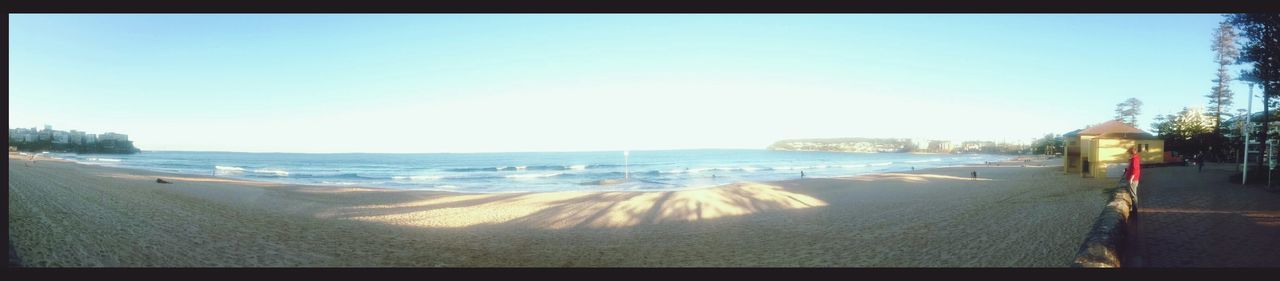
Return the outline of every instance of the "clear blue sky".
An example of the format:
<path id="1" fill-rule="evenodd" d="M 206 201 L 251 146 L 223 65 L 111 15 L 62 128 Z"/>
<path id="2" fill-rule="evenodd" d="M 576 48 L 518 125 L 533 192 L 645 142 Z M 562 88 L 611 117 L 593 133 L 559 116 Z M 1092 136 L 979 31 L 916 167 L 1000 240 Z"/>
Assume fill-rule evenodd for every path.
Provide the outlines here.
<path id="1" fill-rule="evenodd" d="M 808 137 L 907 137 L 921 139 L 1026 141 L 1050 132 L 1061 133 L 1112 118 L 1115 104 L 1131 96 L 1144 100 L 1141 128 L 1148 129 L 1153 116 L 1203 104 L 1217 69 L 1209 47 L 1213 30 L 1222 17 L 1214 14 L 1143 15 L 471 15 L 9 15 L 9 127 L 51 126 L 61 129 L 126 132 L 143 150 L 197 150 L 307 152 L 440 152 L 730 148 L 762 148 L 778 139 Z M 1236 108 L 1245 107 L 1247 87 L 1236 83 Z"/>

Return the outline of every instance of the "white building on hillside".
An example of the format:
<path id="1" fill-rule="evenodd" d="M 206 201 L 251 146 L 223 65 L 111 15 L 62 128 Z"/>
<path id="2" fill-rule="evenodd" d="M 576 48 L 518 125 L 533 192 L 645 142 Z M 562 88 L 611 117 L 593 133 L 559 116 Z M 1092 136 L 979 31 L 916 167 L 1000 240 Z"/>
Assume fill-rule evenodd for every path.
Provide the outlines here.
<path id="1" fill-rule="evenodd" d="M 120 134 L 112 132 L 108 132 L 103 134 L 99 135 L 98 140 L 101 141 L 115 140 L 116 141 L 127 141 L 129 137 L 125 134 Z"/>

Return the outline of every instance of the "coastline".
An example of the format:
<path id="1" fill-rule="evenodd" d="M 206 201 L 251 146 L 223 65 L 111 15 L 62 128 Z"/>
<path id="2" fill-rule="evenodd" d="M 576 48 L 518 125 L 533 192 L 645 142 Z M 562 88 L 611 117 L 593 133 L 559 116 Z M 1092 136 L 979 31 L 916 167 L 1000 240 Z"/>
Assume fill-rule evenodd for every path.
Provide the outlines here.
<path id="1" fill-rule="evenodd" d="M 10 230 L 25 264 L 36 266 L 1067 266 L 1102 204 L 1097 183 L 1065 176 L 1062 188 L 1036 188 L 1041 180 L 1055 176 L 1051 167 L 969 166 L 843 177 L 738 183 L 704 189 L 658 192 L 563 192 L 487 194 L 353 187 L 307 186 L 184 175 L 44 160 L 29 168 L 10 157 Z M 163 177 L 175 184 L 155 184 L 155 177 Z M 979 179 L 969 179 L 968 170 L 979 170 Z"/>
<path id="2" fill-rule="evenodd" d="M 298 185 L 337 187 L 356 187 L 401 190 L 425 190 L 455 193 L 478 194 L 571 191 L 672 191 L 708 188 L 739 182 L 771 182 L 796 178 L 799 172 L 810 172 L 803 178 L 834 178 L 879 173 L 908 172 L 916 169 L 943 168 L 973 165 L 977 162 L 1018 164 L 1011 161 L 1027 156 L 1013 155 L 957 154 L 950 161 L 934 158 L 925 160 L 895 159 L 850 164 L 830 164 L 826 163 L 737 165 L 733 164 L 671 165 L 632 171 L 658 177 L 650 179 L 639 178 L 634 183 L 620 186 L 591 184 L 595 182 L 615 181 L 611 176 L 622 177 L 621 169 L 610 172 L 608 165 L 537 164 L 526 171 L 522 165 L 493 163 L 500 169 L 496 174 L 491 166 L 477 165 L 437 168 L 420 171 L 408 171 L 418 167 L 397 167 L 378 170 L 348 170 L 342 165 L 330 165 L 323 167 L 297 166 L 287 163 L 240 163 L 223 161 L 181 163 L 178 168 L 147 163 L 157 159 L 128 159 L 123 166 L 120 159 L 89 155 L 37 154 L 39 160 L 64 161 L 100 167 L 120 168 L 166 174 L 176 177 L 212 177 L 230 180 Z M 367 159 L 312 159 L 326 163 L 361 163 Z M 531 185 L 525 185 L 526 178 L 543 180 Z M 209 165 L 216 169 L 194 169 L 189 167 Z M 912 155 L 916 153 L 878 153 Z M 177 158 L 192 157 L 188 155 L 171 156 Z M 570 160 L 564 163 L 574 163 L 578 160 Z M 716 174 L 723 176 L 717 180 Z M 146 164 L 127 164 L 135 162 Z"/>

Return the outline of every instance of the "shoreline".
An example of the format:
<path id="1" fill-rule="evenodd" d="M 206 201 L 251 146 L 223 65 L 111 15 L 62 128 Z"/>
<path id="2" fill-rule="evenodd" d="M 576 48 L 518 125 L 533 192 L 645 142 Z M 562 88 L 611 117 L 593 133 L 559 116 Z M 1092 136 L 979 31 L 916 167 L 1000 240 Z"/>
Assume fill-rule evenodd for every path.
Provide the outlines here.
<path id="1" fill-rule="evenodd" d="M 803 178 L 761 181 L 737 181 L 709 186 L 689 187 L 683 187 L 671 189 L 633 190 L 612 190 L 608 189 L 590 190 L 523 191 L 499 191 L 491 192 L 459 191 L 419 188 L 401 188 L 359 185 L 317 184 L 297 183 L 247 179 L 224 176 L 150 170 L 142 168 L 87 164 L 65 159 L 47 157 L 37 153 L 29 153 L 23 156 L 19 156 L 15 153 L 10 153 L 9 160 L 27 161 L 24 158 L 32 154 L 36 155 L 35 160 L 42 161 L 53 161 L 85 166 L 128 170 L 140 172 L 159 174 L 166 174 L 173 178 L 185 178 L 189 177 L 222 179 L 220 180 L 260 184 L 296 185 L 323 188 L 347 188 L 401 190 L 450 193 L 455 194 L 495 194 L 569 192 L 664 192 L 705 189 L 753 182 L 764 183 L 772 183 L 802 179 L 844 178 L 889 173 L 926 172 L 937 169 L 944 169 L 962 167 L 999 167 L 999 165 L 975 164 L 949 165 L 899 171 L 879 171 L 856 174 L 832 176 L 812 176 Z M 1018 161 L 1027 158 L 1047 158 L 1042 156 L 1033 157 L 1009 155 L 1007 159 L 994 163 L 1013 165 L 1026 164 Z M 1038 160 L 1053 163 L 1052 158 Z M 1044 164 L 1036 167 L 1044 167 Z"/>
<path id="2" fill-rule="evenodd" d="M 208 177 L 173 178 L 173 184 L 155 184 L 156 172 L 41 160 L 32 168 L 10 160 L 10 231 L 25 266 L 578 266 L 1031 266 L 1067 266 L 1103 203 L 1096 181 L 1058 175 L 1052 167 L 955 167 L 844 177 L 739 183 L 703 189 L 659 192 L 598 192 L 578 191 L 489 194 L 371 188 L 291 185 Z M 1043 186 L 1044 180 L 1061 177 L 1056 186 Z M 973 168 L 980 172 L 977 180 L 968 176 Z"/>

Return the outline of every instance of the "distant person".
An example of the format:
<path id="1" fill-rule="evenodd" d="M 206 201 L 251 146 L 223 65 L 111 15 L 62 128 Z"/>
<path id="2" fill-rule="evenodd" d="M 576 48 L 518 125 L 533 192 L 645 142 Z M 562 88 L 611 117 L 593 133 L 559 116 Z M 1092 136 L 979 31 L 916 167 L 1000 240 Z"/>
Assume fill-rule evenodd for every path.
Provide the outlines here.
<path id="1" fill-rule="evenodd" d="M 1130 155 L 1129 163 L 1129 168 L 1130 172 L 1128 176 L 1129 186 L 1129 190 L 1134 202 L 1134 208 L 1136 211 L 1138 199 L 1138 186 L 1140 182 L 1141 169 L 1140 158 L 1135 148 L 1131 147 L 1127 150 Z"/>
<path id="2" fill-rule="evenodd" d="M 911 168 L 912 172 L 913 171 L 915 170 L 913 165 Z"/>
<path id="3" fill-rule="evenodd" d="M 1203 168 L 1205 164 L 1205 160 L 1203 155 L 1199 156 L 1197 156 L 1195 160 L 1198 168 L 1198 172 L 1202 172 Z"/>
<path id="4" fill-rule="evenodd" d="M 805 175 L 803 171 L 800 171 L 800 177 L 803 178 L 805 177 Z"/>
<path id="5" fill-rule="evenodd" d="M 976 170 L 972 171 L 971 174 L 972 178 L 976 180 L 977 179 L 977 175 Z"/>

